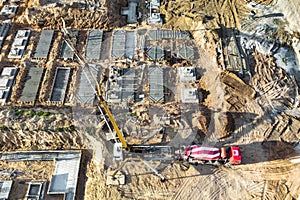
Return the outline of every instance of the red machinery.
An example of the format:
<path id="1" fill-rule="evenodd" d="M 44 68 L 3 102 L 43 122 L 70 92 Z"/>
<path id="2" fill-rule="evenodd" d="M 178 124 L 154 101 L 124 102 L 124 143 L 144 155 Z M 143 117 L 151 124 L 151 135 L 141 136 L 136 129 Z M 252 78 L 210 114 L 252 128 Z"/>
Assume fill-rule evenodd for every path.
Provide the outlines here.
<path id="1" fill-rule="evenodd" d="M 226 147 L 219 148 L 206 146 L 196 145 L 192 145 L 190 146 L 186 146 L 175 152 L 178 161 L 179 160 L 183 164 L 182 168 L 184 169 L 188 169 L 187 165 L 192 164 L 206 164 L 221 165 L 219 164 L 234 165 L 241 164 L 241 160 L 242 160 L 240 149 L 238 146 L 234 146 L 225 148 Z"/>

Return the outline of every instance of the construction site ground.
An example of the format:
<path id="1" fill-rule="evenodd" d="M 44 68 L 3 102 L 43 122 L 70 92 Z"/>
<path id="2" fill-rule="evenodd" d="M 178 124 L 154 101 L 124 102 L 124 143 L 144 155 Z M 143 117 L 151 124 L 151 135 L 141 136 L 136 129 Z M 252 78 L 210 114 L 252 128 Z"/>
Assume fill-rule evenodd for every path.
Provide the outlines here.
<path id="1" fill-rule="evenodd" d="M 299 14 L 300 3 L 296 0 L 193 0 L 162 0 L 160 10 L 164 17 L 164 24 L 158 28 L 189 30 L 192 34 L 198 56 L 190 63 L 186 62 L 178 63 L 170 67 L 175 70 L 180 66 L 193 65 L 199 68 L 199 80 L 191 85 L 198 88 L 200 92 L 199 104 L 189 105 L 180 103 L 176 98 L 166 104 L 160 103 L 154 104 L 147 101 L 127 104 L 124 113 L 112 106 L 112 110 L 121 129 L 130 132 L 145 132 L 143 138 L 128 134 L 126 138 L 129 144 L 139 144 L 150 133 L 161 128 L 160 116 L 167 116 L 173 119 L 171 124 L 163 124 L 164 132 L 158 134 L 145 144 L 159 144 L 177 147 L 181 144 L 202 144 L 220 147 L 224 146 L 239 145 L 243 156 L 242 164 L 230 167 L 222 166 L 217 167 L 206 165 L 193 166 L 187 171 L 182 171 L 177 163 L 149 162 L 154 166 L 168 179 L 162 183 L 159 178 L 141 162 L 128 162 L 120 171 L 126 175 L 126 184 L 118 186 L 106 186 L 106 173 L 109 167 L 117 168 L 112 158 L 112 143 L 105 140 L 105 135 L 108 131 L 105 122 L 96 109 L 91 107 L 86 108 L 72 103 L 72 95 L 76 88 L 76 79 L 79 69 L 78 62 L 57 59 L 63 35 L 60 31 L 63 17 L 68 28 L 80 30 L 79 38 L 84 36 L 89 29 L 102 29 L 110 31 L 116 28 L 133 29 L 126 26 L 126 18 L 120 15 L 120 8 L 126 5 L 126 1 L 86 1 L 83 8 L 78 6 L 74 0 L 70 5 L 52 4 L 47 1 L 26 0 L 21 3 L 0 56 L 2 66 L 19 65 L 20 69 L 11 96 L 11 102 L 0 108 L 0 151 L 64 149 L 84 149 L 86 153 L 82 161 L 77 199 L 205 199 L 300 199 L 300 148 L 298 144 L 300 139 L 299 76 L 300 67 L 288 68 L 287 58 L 278 59 L 286 66 L 280 66 L 274 56 L 263 51 L 257 46 L 248 51 L 248 70 L 243 79 L 238 73 L 225 70 L 226 62 L 217 49 L 222 48 L 222 40 L 235 32 L 246 35 L 255 39 L 259 24 L 268 24 L 272 29 L 271 33 L 262 28 L 268 40 L 276 41 L 283 47 L 295 49 L 296 41 L 300 41 Z M 21 28 L 30 28 L 34 30 L 49 29 L 57 30 L 55 43 L 47 61 L 32 61 L 29 57 L 35 46 L 29 45 L 24 58 L 20 61 L 13 61 L 6 58 L 13 39 L 12 34 Z M 22 66 L 36 62 L 37 66 L 45 69 L 45 78 L 41 85 L 38 105 L 34 107 L 28 105 L 22 106 L 18 101 L 22 89 L 27 68 Z M 23 172 L 16 176 L 2 179 L 12 179 L 18 182 L 29 179 L 34 181 L 49 180 L 49 170 L 54 168 L 53 163 L 0 163 L 0 169 L 17 169 Z M 48 101 L 55 71 L 58 66 L 67 66 L 74 69 L 64 105 L 53 105 Z M 79 40 L 78 51 L 84 51 L 84 40 Z M 106 63 L 109 50 L 101 49 Z M 36 44 L 37 39 L 34 32 L 30 44 Z M 151 28 L 143 22 L 139 28 Z"/>

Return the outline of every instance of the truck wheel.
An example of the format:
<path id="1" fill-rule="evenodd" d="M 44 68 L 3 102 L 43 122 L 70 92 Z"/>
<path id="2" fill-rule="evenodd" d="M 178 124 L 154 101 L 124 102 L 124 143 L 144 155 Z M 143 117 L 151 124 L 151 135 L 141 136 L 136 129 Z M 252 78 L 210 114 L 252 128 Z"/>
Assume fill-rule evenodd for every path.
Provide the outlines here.
<path id="1" fill-rule="evenodd" d="M 226 165 L 224 166 L 229 167 L 233 165 L 229 162 L 228 162 L 224 164 Z"/>
<path id="2" fill-rule="evenodd" d="M 189 169 L 190 165 L 190 163 L 186 161 L 182 161 L 180 164 L 180 166 L 181 170 L 186 171 Z"/>
<path id="3" fill-rule="evenodd" d="M 220 166 L 222 164 L 218 161 L 215 161 L 214 164 L 216 166 Z"/>

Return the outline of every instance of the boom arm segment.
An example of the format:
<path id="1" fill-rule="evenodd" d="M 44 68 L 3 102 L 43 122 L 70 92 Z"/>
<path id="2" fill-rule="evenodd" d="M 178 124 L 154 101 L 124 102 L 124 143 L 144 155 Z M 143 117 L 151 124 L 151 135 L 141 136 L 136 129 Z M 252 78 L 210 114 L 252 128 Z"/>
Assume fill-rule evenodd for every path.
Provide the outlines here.
<path id="1" fill-rule="evenodd" d="M 71 48 L 75 55 L 83 66 L 83 70 L 86 69 L 87 69 L 88 72 L 93 79 L 93 80 L 96 85 L 96 91 L 95 91 L 98 101 L 99 99 L 100 105 L 105 111 L 105 112 L 107 115 L 119 139 L 122 144 L 122 147 L 127 150 L 130 150 L 128 145 L 124 137 L 117 124 L 115 119 L 112 114 L 105 100 L 102 96 L 101 89 L 99 84 L 97 80 L 91 72 L 89 68 L 88 62 L 84 59 L 84 57 L 73 47 L 75 46 L 65 26 L 65 23 L 63 19 L 62 18 L 63 25 L 62 29 L 65 35 L 65 37 L 64 38 L 68 46 Z"/>
<path id="2" fill-rule="evenodd" d="M 100 103 L 101 107 L 105 110 L 105 112 L 109 118 L 119 139 L 122 144 L 122 147 L 127 150 L 129 150 L 128 144 L 127 143 L 125 139 L 116 122 L 112 114 L 105 101 L 101 101 Z"/>

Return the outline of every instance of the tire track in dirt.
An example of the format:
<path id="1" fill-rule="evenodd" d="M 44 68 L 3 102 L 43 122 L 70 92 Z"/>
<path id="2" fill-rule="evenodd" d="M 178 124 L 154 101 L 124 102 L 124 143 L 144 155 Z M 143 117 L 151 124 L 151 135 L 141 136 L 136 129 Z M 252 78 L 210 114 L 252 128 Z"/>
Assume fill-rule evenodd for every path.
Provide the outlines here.
<path id="1" fill-rule="evenodd" d="M 228 0 L 229 2 L 231 11 L 233 16 L 235 27 L 239 29 L 240 28 L 240 24 L 238 14 L 236 8 L 236 4 L 237 6 L 236 0 Z"/>
<path id="2" fill-rule="evenodd" d="M 247 186 L 241 182 L 236 179 L 240 176 L 240 172 L 233 172 L 231 168 L 220 167 L 222 168 L 215 169 L 212 174 L 200 176 L 195 177 L 193 181 L 189 180 L 184 182 L 183 186 L 178 189 L 172 199 L 202 199 L 206 200 L 217 199 L 224 199 L 224 197 L 230 197 L 234 199 L 239 199 L 241 194 L 246 193 L 243 195 L 249 195 L 246 190 L 241 191 L 242 188 Z M 232 187 L 237 190 L 227 190 Z"/>

